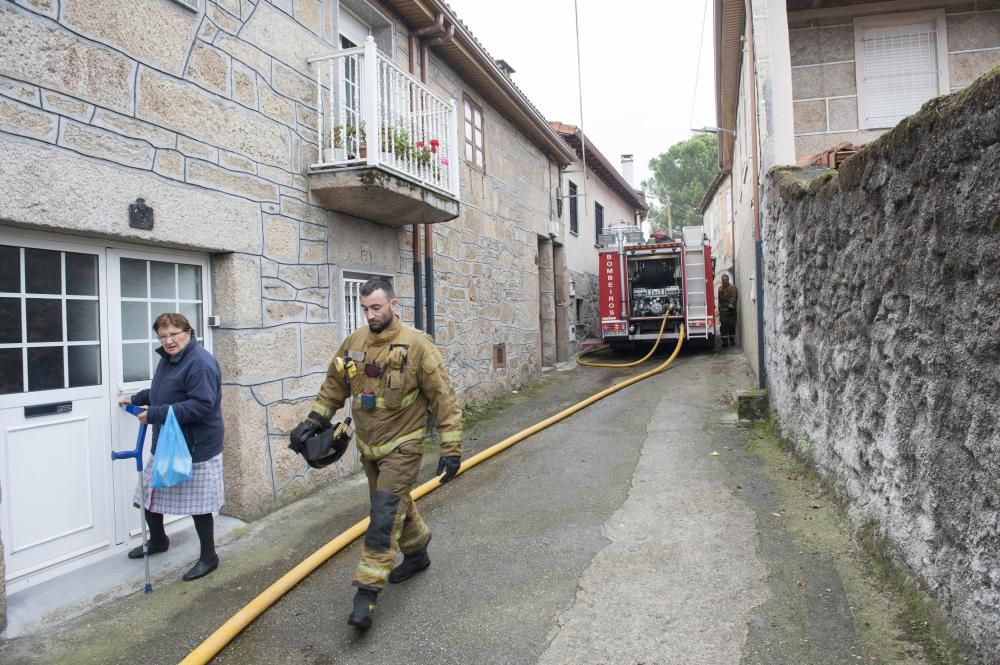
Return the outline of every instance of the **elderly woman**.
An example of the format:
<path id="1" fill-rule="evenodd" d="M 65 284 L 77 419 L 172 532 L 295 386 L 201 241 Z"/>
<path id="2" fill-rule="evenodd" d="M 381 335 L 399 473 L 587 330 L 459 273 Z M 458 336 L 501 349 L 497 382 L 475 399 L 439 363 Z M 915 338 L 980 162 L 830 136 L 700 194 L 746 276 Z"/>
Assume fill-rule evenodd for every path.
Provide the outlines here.
<path id="1" fill-rule="evenodd" d="M 217 568 L 219 560 L 215 550 L 213 513 L 221 509 L 224 494 L 222 469 L 223 423 L 221 412 L 221 377 L 219 367 L 213 356 L 199 344 L 187 317 L 177 313 L 164 313 L 158 317 L 152 326 L 162 346 L 156 351 L 161 357 L 150 387 L 120 401 L 121 406 L 129 404 L 148 407 L 138 416 L 139 422 L 153 424 L 152 452 L 155 452 L 158 434 L 171 406 L 180 425 L 192 456 L 194 475 L 187 481 L 169 488 L 151 488 L 151 465 L 146 465 L 142 480 L 146 489 L 145 519 L 149 527 L 148 551 L 150 555 L 165 552 L 170 544 L 163 525 L 163 514 L 192 515 L 200 543 L 199 561 L 182 577 L 186 582 L 205 576 Z M 128 558 L 143 558 L 143 549 L 141 545 L 128 552 Z M 139 506 L 141 494 L 137 485 L 133 501 Z"/>

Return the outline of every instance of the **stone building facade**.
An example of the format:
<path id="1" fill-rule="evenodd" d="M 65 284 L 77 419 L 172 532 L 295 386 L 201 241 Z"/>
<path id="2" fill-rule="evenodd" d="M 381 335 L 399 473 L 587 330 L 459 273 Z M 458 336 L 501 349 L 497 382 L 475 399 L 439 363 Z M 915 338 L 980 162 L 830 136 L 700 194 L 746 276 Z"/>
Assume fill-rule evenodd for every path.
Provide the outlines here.
<path id="1" fill-rule="evenodd" d="M 357 324 L 356 287 L 368 275 L 388 275 L 395 283 L 404 320 L 413 322 L 416 314 L 413 226 L 380 224 L 334 210 L 318 199 L 312 166 L 320 159 L 321 121 L 312 56 L 333 51 L 360 24 L 401 70 L 422 64 L 427 87 L 458 104 L 458 138 L 463 139 L 462 102 L 470 99 L 480 110 L 485 163 L 460 159 L 456 219 L 426 226 L 433 244 L 434 332 L 462 401 L 487 399 L 522 383 L 555 359 L 557 295 L 568 288 L 558 255 L 563 239 L 553 184 L 574 156 L 443 2 L 332 0 L 16 0 L 3 0 L 0 9 L 0 250 L 21 269 L 3 274 L 0 304 L 23 315 L 22 330 L 5 330 L 0 341 L 0 360 L 21 374 L 0 396 L 5 453 L 0 500 L 37 505 L 1 524 L 8 586 L 13 591 L 131 545 L 139 519 L 128 503 L 135 472 L 108 464 L 108 450 L 132 446 L 135 426 L 113 406 L 118 396 L 142 387 L 152 373 L 150 321 L 162 310 L 185 311 L 222 366 L 226 443 L 224 458 L 227 514 L 250 520 L 359 468 L 349 456 L 328 470 L 311 470 L 287 449 L 287 433 L 306 413 L 340 339 Z M 91 471 L 89 484 L 69 497 L 88 512 L 67 517 L 39 498 L 73 481 L 69 471 L 54 473 L 51 486 L 32 488 L 22 481 L 36 463 L 68 456 Z M 46 420 L 89 446 L 72 454 L 31 430 Z M 76 420 L 30 419 L 26 407 L 69 402 Z M 50 314 L 49 331 L 35 332 L 31 318 L 44 310 Z M 62 529 L 81 534 L 63 545 L 47 532 Z M 152 228 L 141 228 L 142 213 L 152 209 Z M 44 274 L 60 276 L 44 288 Z"/>
<path id="2" fill-rule="evenodd" d="M 647 213 L 646 201 L 629 180 L 610 162 L 578 127 L 559 122 L 552 122 L 551 126 L 573 150 L 576 158 L 573 164 L 562 171 L 560 182 L 561 216 L 567 281 L 570 287 L 566 292 L 568 339 L 574 352 L 585 339 L 601 339 L 598 303 L 598 236 L 603 230 L 616 226 L 639 226 Z M 560 328 L 558 332 L 562 335 L 567 328 Z"/>

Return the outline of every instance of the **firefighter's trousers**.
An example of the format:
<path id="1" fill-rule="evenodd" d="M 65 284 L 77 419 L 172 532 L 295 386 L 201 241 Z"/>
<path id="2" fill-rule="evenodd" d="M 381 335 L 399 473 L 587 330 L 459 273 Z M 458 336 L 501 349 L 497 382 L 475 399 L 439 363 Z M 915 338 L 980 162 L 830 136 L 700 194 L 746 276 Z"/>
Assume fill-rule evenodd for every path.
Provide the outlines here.
<path id="1" fill-rule="evenodd" d="M 355 586 L 379 590 L 384 588 L 396 557 L 397 548 L 405 554 L 412 554 L 425 547 L 430 539 L 431 532 L 418 514 L 410 494 L 419 472 L 422 454 L 422 439 L 405 443 L 384 457 L 375 460 L 362 455 L 362 463 L 368 480 L 371 500 L 370 524 L 365 535 L 361 559 L 356 569 L 353 581 Z"/>

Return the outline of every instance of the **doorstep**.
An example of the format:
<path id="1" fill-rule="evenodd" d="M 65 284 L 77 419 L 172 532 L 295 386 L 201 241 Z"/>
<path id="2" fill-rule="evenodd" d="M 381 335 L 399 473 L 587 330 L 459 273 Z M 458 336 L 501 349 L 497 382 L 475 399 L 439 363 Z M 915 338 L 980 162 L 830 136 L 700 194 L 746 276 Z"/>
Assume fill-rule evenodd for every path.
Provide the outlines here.
<path id="1" fill-rule="evenodd" d="M 127 546 L 120 546 L 103 558 L 60 576 L 15 592 L 7 597 L 7 627 L 0 635 L 0 639 L 11 639 L 33 633 L 85 613 L 106 602 L 143 590 L 145 585 L 145 568 L 143 560 L 129 560 L 125 554 L 137 544 L 131 541 Z M 150 557 L 150 574 L 154 594 L 159 582 L 175 581 L 197 560 L 199 552 L 198 539 L 191 520 L 185 518 L 165 527 L 171 541 L 169 551 Z M 215 545 L 220 546 L 235 539 L 245 530 L 246 523 L 235 518 L 220 515 L 215 518 Z"/>

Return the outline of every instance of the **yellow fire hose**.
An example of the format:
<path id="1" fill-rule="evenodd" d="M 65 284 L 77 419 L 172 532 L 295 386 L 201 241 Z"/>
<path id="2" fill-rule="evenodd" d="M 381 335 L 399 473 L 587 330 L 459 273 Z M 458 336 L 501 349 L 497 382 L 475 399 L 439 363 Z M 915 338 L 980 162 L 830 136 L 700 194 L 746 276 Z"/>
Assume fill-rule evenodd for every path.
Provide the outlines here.
<path id="1" fill-rule="evenodd" d="M 662 339 L 663 332 L 667 322 L 668 316 L 664 315 L 657 338 L 653 346 L 647 354 L 642 358 L 633 362 L 617 364 L 611 363 L 601 363 L 589 362 L 582 360 L 583 357 L 597 351 L 594 351 L 582 354 L 575 359 L 578 365 L 590 367 L 630 367 L 638 365 L 642 363 L 652 356 L 658 347 Z M 683 330 L 683 325 L 680 326 Z"/>
<path id="2" fill-rule="evenodd" d="M 369 524 L 369 518 L 365 518 L 342 533 L 305 559 L 242 608 L 182 660 L 180 665 L 205 665 L 252 622 L 291 589 L 325 562 L 365 533 Z M 666 361 L 653 369 L 635 376 L 599 392 L 576 404 L 486 449 L 464 461 L 460 467 L 460 474 L 519 442 L 600 400 L 626 387 L 662 372 L 672 363 L 679 353 L 684 339 L 685 329 L 681 324 L 675 349 Z M 441 486 L 439 479 L 435 477 L 411 491 L 412 499 L 416 501 Z"/>

